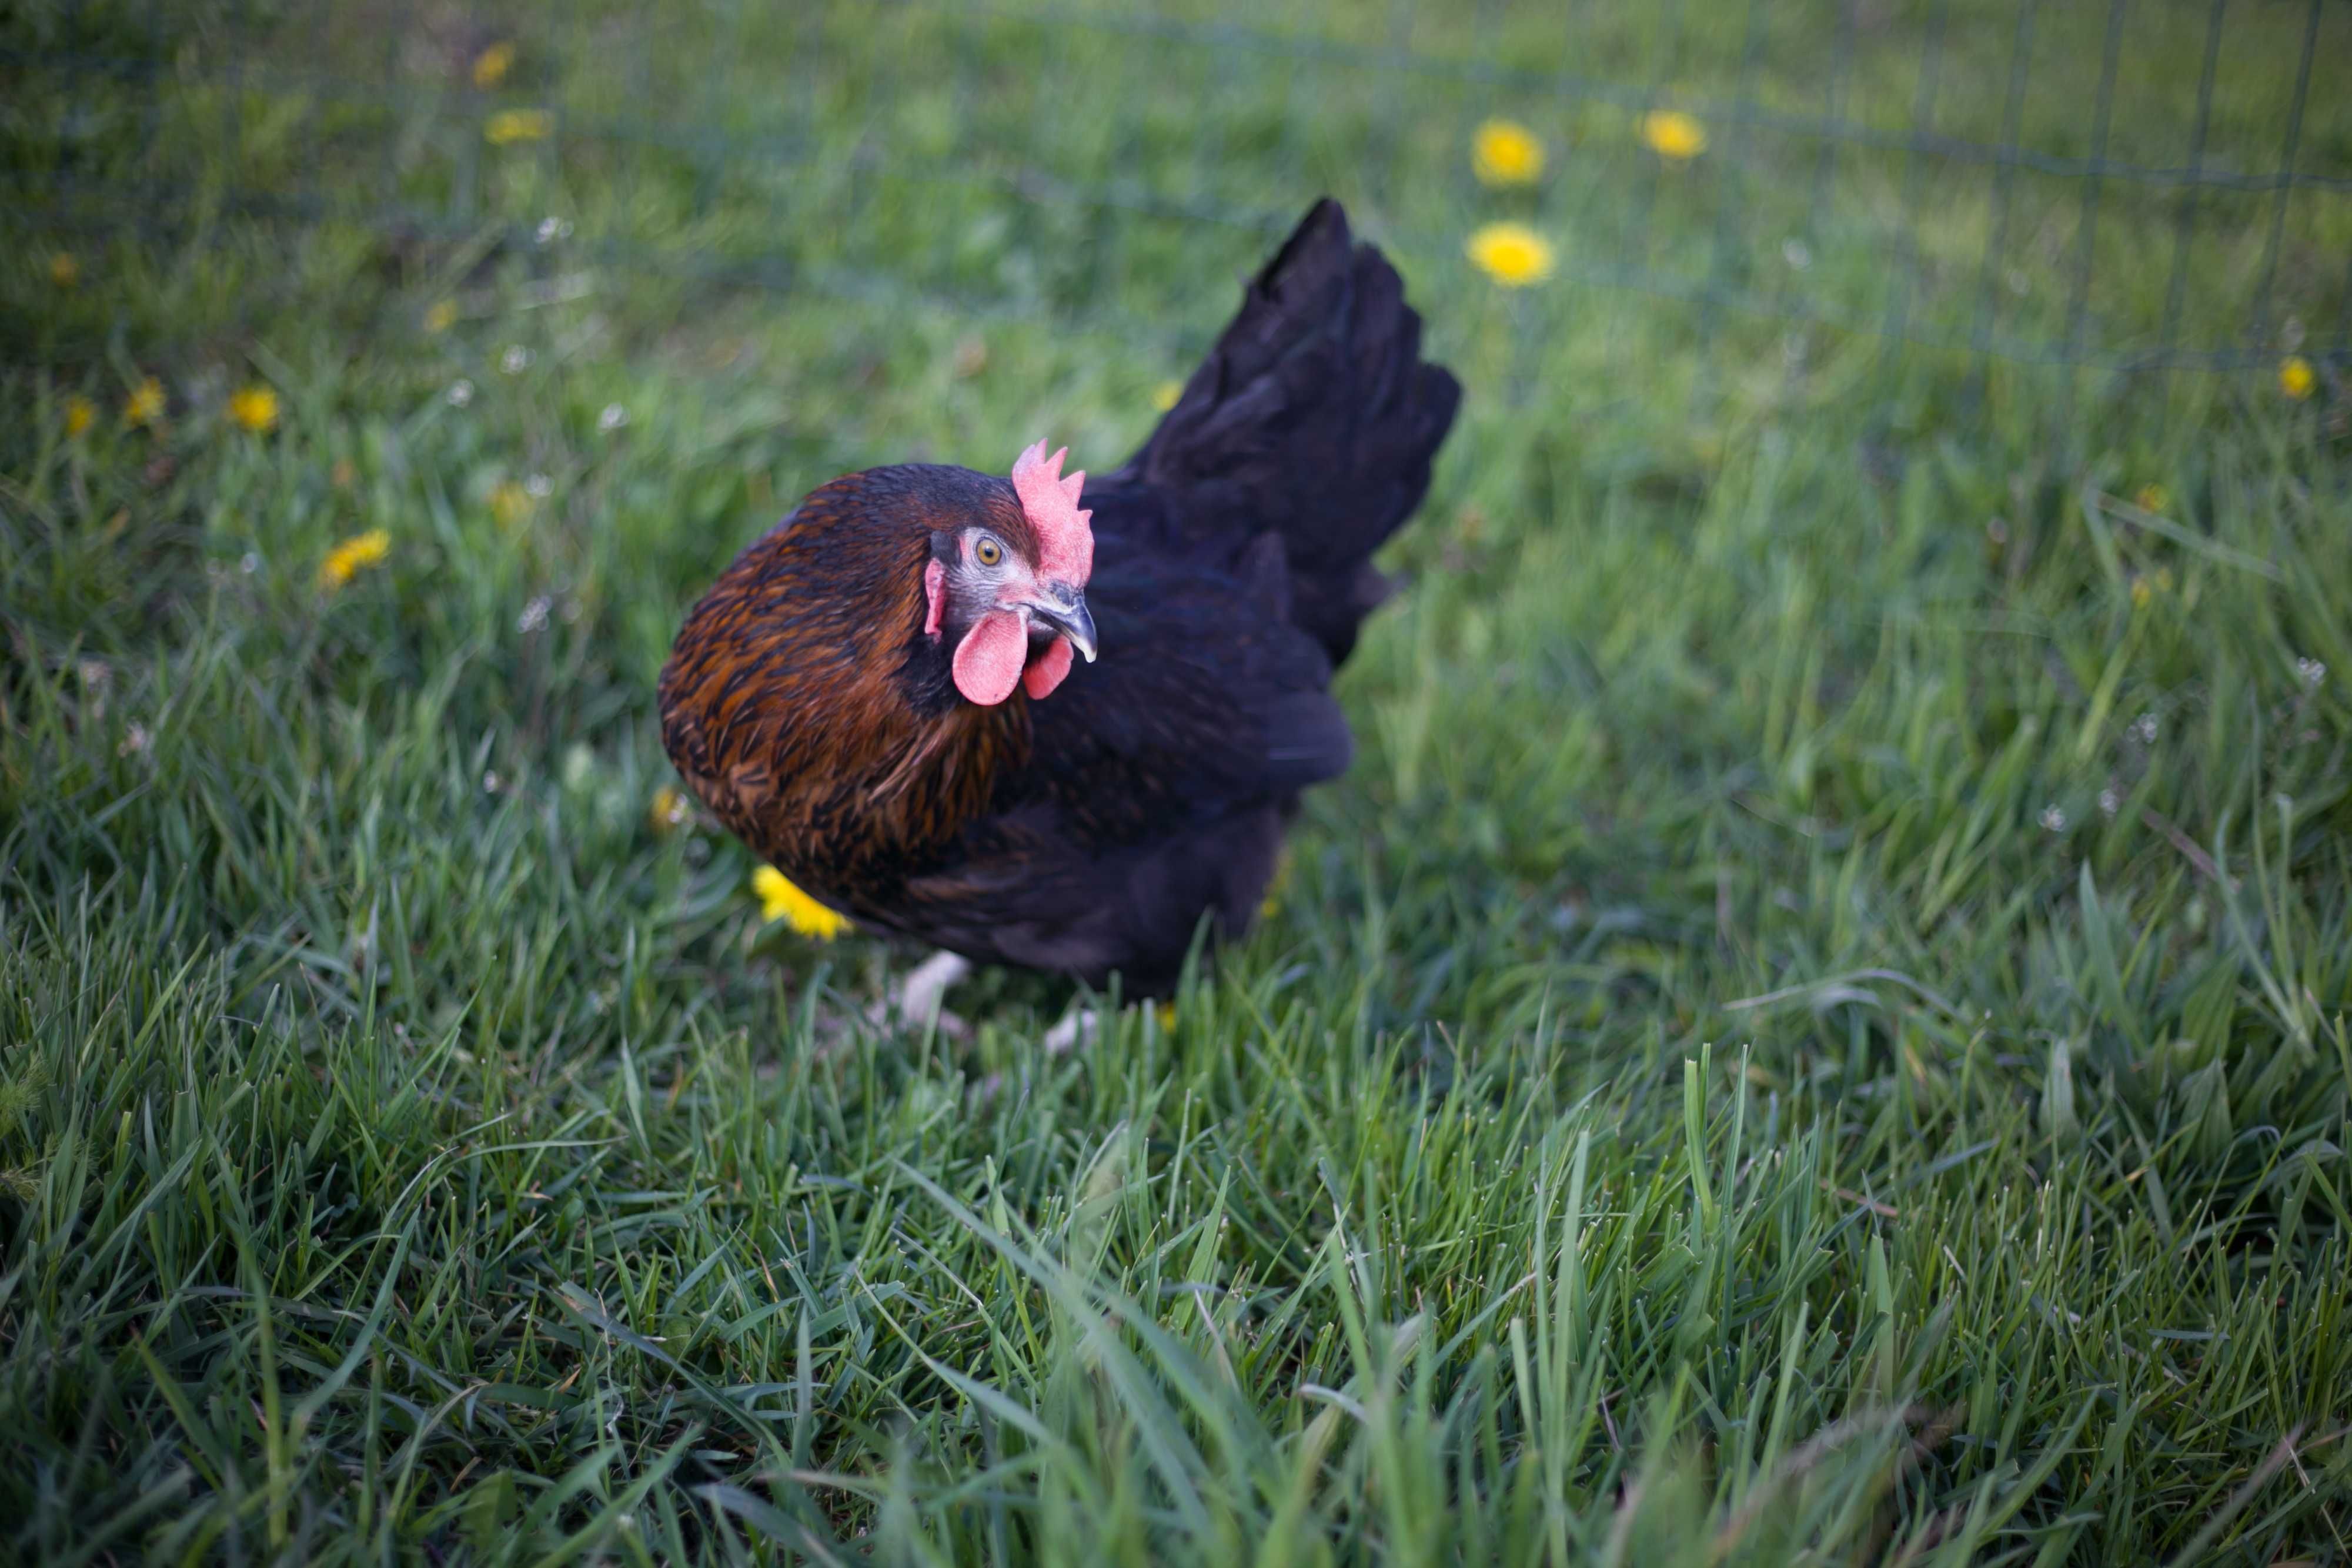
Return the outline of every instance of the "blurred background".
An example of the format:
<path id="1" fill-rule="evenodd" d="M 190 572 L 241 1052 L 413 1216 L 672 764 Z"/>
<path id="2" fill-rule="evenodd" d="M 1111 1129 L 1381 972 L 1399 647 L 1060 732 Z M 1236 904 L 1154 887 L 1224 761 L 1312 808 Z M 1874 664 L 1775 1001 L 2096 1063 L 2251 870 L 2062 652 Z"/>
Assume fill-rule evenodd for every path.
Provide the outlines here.
<path id="1" fill-rule="evenodd" d="M 1277 0 L 1255 6 L 1088 5 L 279 5 L 31 1 L 5 22 L 12 350 L 73 354 L 114 340 L 152 352 L 298 307 L 360 317 L 383 332 L 463 330 L 519 287 L 541 306 L 593 298 L 612 330 L 707 332 L 750 291 L 761 313 L 823 316 L 837 340 L 940 324 L 1014 324 L 1088 348 L 1146 385 L 1185 370 L 1232 301 L 1231 286 L 1318 193 L 1336 193 L 1429 299 L 1439 344 L 1505 373 L 1479 389 L 1563 388 L 1580 423 L 1647 407 L 1685 419 L 1800 395 L 1849 340 L 1959 362 L 1954 390 L 1980 395 L 2006 363 L 2128 371 L 2275 370 L 2287 356 L 2338 365 L 2352 344 L 2352 99 L 2335 79 L 2352 55 L 2352 8 L 2333 0 L 1751 0 L 1727 6 Z M 201 245 L 209 266 L 128 322 L 119 296 L 53 290 L 35 233 L 65 242 L 93 274 Z M 1546 254 L 1506 264 L 1549 273 L 1544 286 L 1496 287 L 1465 248 L 1493 223 L 1526 224 Z M 863 409 L 795 407 L 801 428 L 856 432 Z M 1475 160 L 1478 128 L 1498 119 L 1515 138 Z M 1886 410 L 1890 422 L 1958 416 L 1941 404 Z"/>

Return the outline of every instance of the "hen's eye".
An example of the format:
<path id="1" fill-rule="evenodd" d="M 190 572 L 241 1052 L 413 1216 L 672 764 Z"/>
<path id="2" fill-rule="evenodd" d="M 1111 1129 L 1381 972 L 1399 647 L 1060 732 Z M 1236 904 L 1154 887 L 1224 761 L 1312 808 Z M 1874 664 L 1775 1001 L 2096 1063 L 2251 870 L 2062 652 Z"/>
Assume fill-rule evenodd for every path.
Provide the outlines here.
<path id="1" fill-rule="evenodd" d="M 994 538 L 983 536 L 978 539 L 973 548 L 974 559 L 982 567 L 992 568 L 1000 564 L 1003 558 L 1003 547 Z"/>

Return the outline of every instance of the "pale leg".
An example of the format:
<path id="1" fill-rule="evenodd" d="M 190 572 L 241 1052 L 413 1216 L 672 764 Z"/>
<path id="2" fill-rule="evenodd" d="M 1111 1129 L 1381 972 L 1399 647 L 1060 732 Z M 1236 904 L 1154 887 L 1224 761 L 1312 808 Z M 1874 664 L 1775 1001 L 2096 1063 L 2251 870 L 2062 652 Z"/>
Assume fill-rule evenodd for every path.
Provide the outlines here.
<path id="1" fill-rule="evenodd" d="M 1058 1055 L 1077 1048 L 1092 1046 L 1100 1032 L 1100 1021 L 1095 1008 L 1075 1007 L 1044 1035 L 1040 1043 L 1051 1053 Z"/>
<path id="2" fill-rule="evenodd" d="M 889 999 L 868 1014 L 873 1022 L 886 1024 L 895 1019 L 921 1030 L 936 1025 L 941 1034 L 959 1039 L 969 1031 L 963 1021 L 943 1009 L 944 994 L 971 973 L 971 961 L 944 949 L 931 956 L 906 976 Z"/>

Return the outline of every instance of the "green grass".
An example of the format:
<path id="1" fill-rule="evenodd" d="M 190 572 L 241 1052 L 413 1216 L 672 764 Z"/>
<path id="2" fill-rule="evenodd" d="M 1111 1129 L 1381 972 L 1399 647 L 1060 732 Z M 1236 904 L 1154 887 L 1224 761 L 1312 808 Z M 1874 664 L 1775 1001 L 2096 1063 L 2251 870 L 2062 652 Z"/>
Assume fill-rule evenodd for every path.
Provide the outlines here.
<path id="1" fill-rule="evenodd" d="M 1307 0 L 1247 16 L 551 8 L 386 34 L 371 12 L 35 7 L 0 23 L 0 1540 L 11 1560 L 1429 1563 L 2275 1563 L 2352 1558 L 2352 458 L 2339 332 L 2352 199 L 2209 197 L 2170 347 L 2243 361 L 2228 374 L 2066 372 L 1968 352 L 1990 276 L 2003 340 L 2116 358 L 2162 348 L 2179 193 L 2111 182 L 2078 318 L 2080 179 L 2018 175 L 2002 232 L 1995 168 L 1841 142 L 1817 200 L 1818 138 L 1729 133 L 1687 171 L 1644 164 L 1626 123 L 1637 98 L 1819 114 L 1835 12 L 1778 7 L 1753 52 L 1670 8 L 1597 16 L 1488 5 L 1456 29 L 1398 8 Z M 832 473 L 915 455 L 997 468 L 1043 429 L 1097 468 L 1138 438 L 1279 226 L 1328 187 L 1394 252 L 1468 401 L 1426 509 L 1391 554 L 1412 579 L 1342 676 L 1360 760 L 1308 802 L 1276 915 L 1159 1018 L 1130 1011 L 1084 1054 L 1044 1053 L 1062 988 L 988 974 L 958 995 L 972 1042 L 865 1033 L 860 1009 L 918 955 L 860 937 L 820 947 L 760 924 L 746 853 L 707 824 L 663 825 L 651 683 L 682 610 L 738 547 Z M 1841 113 L 1889 136 L 1914 124 L 1924 37 L 1944 16 L 1938 134 L 1999 140 L 2014 16 L 1958 4 L 1858 12 Z M 2273 166 L 2305 13 L 2233 7 L 2212 98 L 2214 166 Z M 2196 99 L 2204 14 L 2158 6 L 2130 30 L 2109 155 L 2174 167 Z M 2103 16 L 2042 7 L 2020 136 L 2050 157 L 2085 157 Z M 1505 295 L 1459 260 L 1469 225 L 1507 214 L 1555 234 L 1561 277 Z M 1465 173 L 1468 129 L 1495 111 L 1538 126 L 1555 168 L 1534 193 L 1482 193 Z M 2301 168 L 2352 166 L 2352 99 L 2314 89 Z M 317 574 L 334 542 L 381 528 L 389 556 L 334 591 Z M 553 107 L 549 141 L 488 145 L 487 112 Z M 510 81 L 478 97 L 468 62 L 497 36 L 520 44 Z M 171 397 L 161 429 L 123 429 L 121 401 L 149 373 Z M 1617 95 L 1538 90 L 1566 29 L 1574 68 Z M 236 429 L 227 394 L 274 387 L 280 428 Z M 2314 397 L 2281 395 L 2278 355 L 2318 361 Z M 2352 13 L 2321 13 L 2323 70 Z"/>

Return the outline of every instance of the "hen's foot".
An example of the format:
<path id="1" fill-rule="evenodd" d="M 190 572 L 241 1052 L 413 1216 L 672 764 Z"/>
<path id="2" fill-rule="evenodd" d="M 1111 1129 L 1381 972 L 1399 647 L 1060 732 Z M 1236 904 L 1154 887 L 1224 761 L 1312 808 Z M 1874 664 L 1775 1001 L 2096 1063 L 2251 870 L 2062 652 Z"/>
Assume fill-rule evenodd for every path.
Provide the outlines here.
<path id="1" fill-rule="evenodd" d="M 943 950 L 931 956 L 906 976 L 887 998 L 867 1009 L 867 1021 L 879 1029 L 898 1023 L 920 1030 L 935 1027 L 940 1035 L 956 1040 L 965 1039 L 970 1031 L 967 1023 L 942 1007 L 946 992 L 971 974 L 973 965 L 961 956 Z"/>
<path id="2" fill-rule="evenodd" d="M 1102 1015 L 1097 1008 L 1074 1006 L 1041 1040 L 1041 1043 L 1050 1053 L 1060 1054 L 1076 1048 L 1091 1047 L 1100 1036 Z M 1176 1010 L 1171 1001 L 1133 1003 L 1125 1010 L 1137 1013 L 1148 1008 L 1153 1015 L 1163 1037 L 1176 1027 Z"/>
<path id="3" fill-rule="evenodd" d="M 1100 1034 L 1100 1019 L 1097 1009 L 1078 1006 L 1066 1014 L 1042 1037 L 1041 1044 L 1050 1054 L 1059 1055 L 1076 1048 L 1092 1046 Z"/>

